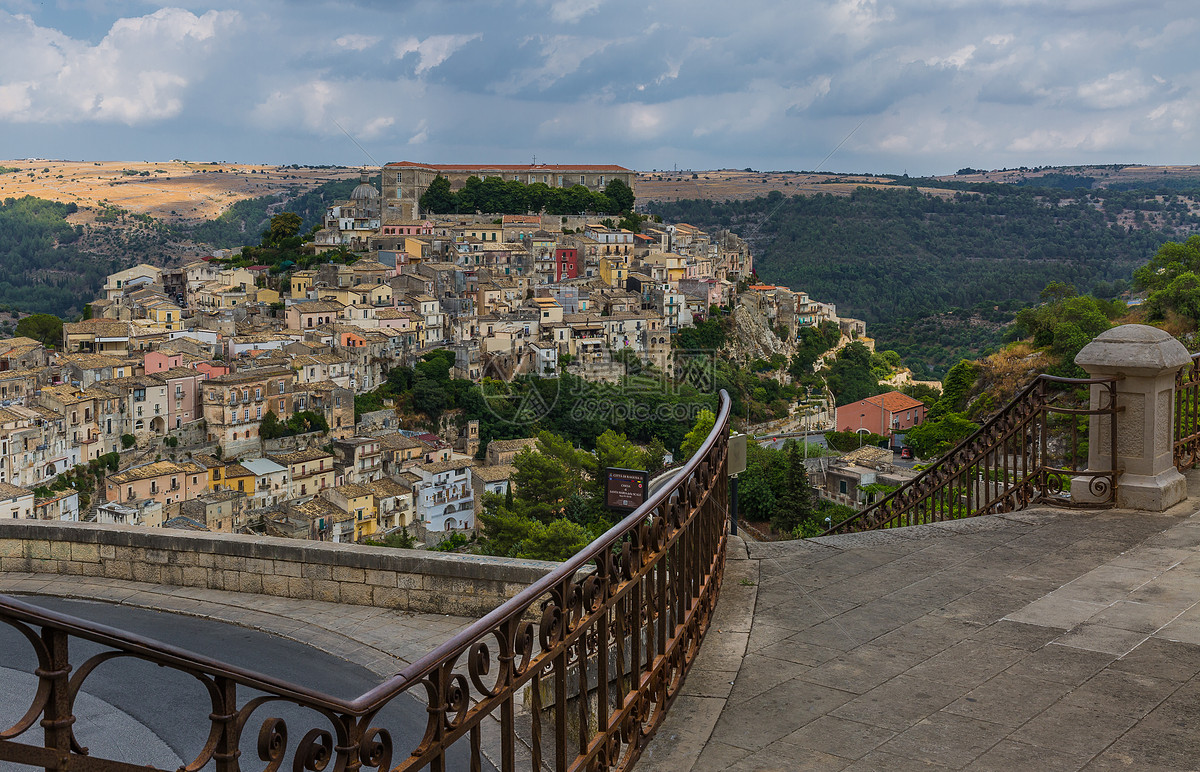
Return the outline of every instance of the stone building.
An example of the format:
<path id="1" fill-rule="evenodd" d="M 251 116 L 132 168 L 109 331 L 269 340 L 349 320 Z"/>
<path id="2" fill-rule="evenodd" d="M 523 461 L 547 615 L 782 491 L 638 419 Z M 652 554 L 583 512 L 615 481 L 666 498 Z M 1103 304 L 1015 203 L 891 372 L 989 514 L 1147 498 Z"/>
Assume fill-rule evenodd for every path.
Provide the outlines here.
<path id="1" fill-rule="evenodd" d="M 573 165 L 521 164 L 509 165 L 431 164 L 403 161 L 389 163 L 382 168 L 382 194 L 385 212 L 400 220 L 418 220 L 421 216 L 419 200 L 433 180 L 440 175 L 448 179 L 452 190 L 459 190 L 472 175 L 480 178 L 497 177 L 529 184 L 540 183 L 553 187 L 566 188 L 581 185 L 598 192 L 614 179 L 620 179 L 633 190 L 637 175 L 635 171 L 616 165 Z"/>

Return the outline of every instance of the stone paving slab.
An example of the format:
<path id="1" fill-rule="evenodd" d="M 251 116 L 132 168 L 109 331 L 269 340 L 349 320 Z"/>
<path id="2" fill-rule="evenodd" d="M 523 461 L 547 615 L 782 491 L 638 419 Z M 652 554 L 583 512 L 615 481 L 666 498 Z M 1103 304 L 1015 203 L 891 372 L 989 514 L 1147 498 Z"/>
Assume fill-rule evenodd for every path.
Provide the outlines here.
<path id="1" fill-rule="evenodd" d="M 80 578 L 40 574 L 0 573 L 0 593 L 18 595 L 43 595 L 108 602 L 207 618 L 267 632 L 300 642 L 359 665 L 381 676 L 390 676 L 426 654 L 451 635 L 476 620 L 470 618 L 399 611 L 310 600 L 301 600 L 201 588 L 155 585 L 100 577 Z"/>
<path id="2" fill-rule="evenodd" d="M 743 658 L 733 677 L 725 654 L 717 671 L 705 671 L 704 649 L 667 724 L 638 764 L 639 770 L 877 770 L 1074 771 L 1139 770 L 1171 772 L 1200 769 L 1200 539 L 1200 497 L 1164 513 L 1040 510 L 914 528 L 789 543 L 748 543 L 748 566 L 757 565 L 758 586 Z M 704 725 L 697 731 L 668 730 L 675 721 Z M 725 585 L 717 617 L 729 609 Z M 748 575 L 747 567 L 729 561 L 737 576 Z M 670 755 L 660 753 L 663 742 L 674 744 Z"/>

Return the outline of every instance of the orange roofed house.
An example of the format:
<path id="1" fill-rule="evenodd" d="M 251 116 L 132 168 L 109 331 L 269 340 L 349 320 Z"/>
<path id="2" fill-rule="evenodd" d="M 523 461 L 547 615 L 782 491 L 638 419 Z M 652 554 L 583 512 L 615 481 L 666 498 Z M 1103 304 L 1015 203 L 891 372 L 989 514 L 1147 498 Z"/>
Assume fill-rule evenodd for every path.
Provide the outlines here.
<path id="1" fill-rule="evenodd" d="M 836 424 L 840 431 L 855 432 L 864 431 L 890 437 L 894 433 L 901 433 L 924 422 L 927 408 L 923 402 L 897 391 L 893 391 L 884 394 L 870 397 L 837 408 Z"/>

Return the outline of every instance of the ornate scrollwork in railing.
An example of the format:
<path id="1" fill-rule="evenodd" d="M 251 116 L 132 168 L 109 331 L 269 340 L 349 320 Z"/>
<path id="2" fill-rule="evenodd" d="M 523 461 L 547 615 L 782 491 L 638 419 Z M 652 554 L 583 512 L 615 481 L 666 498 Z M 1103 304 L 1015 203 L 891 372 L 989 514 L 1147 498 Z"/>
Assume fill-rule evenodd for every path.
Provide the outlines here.
<path id="1" fill-rule="evenodd" d="M 726 534 L 728 395 L 722 391 L 718 421 L 702 447 L 674 479 L 625 519 L 570 560 L 397 675 L 357 698 L 344 700 L 123 632 L 0 596 L 0 622 L 17 629 L 36 654 L 38 687 L 27 712 L 12 727 L 0 728 L 0 760 L 48 769 L 144 770 L 149 767 L 93 757 L 75 738 L 74 701 L 91 674 L 113 659 L 141 659 L 197 679 L 210 697 L 207 740 L 184 770 L 208 767 L 224 772 L 247 768 L 309 770 L 413 770 L 479 769 L 629 770 L 672 702 L 708 628 L 723 573 Z M 416 747 L 396 747 L 391 731 L 376 724 L 381 710 L 398 699 L 419 699 L 428 714 Z M 263 707 L 287 702 L 313 712 L 324 723 L 299 736 L 279 717 L 258 718 Z M 106 647 L 72 671 L 69 643 L 80 638 Z M 39 741 L 29 736 L 40 726 L 45 734 Z"/>
<path id="2" fill-rule="evenodd" d="M 1110 461 L 1116 455 L 1116 379 L 1072 379 L 1041 375 L 974 433 L 888 497 L 825 531 L 834 534 L 929 523 L 980 515 L 1015 511 L 1033 505 L 1112 507 L 1119 473 L 1113 469 L 1091 469 L 1087 467 L 1087 443 L 1108 440 Z M 1101 437 L 1088 437 L 1089 417 L 1102 416 Z M 1090 403 L 1084 406 L 1073 392 L 1083 388 L 1091 389 Z"/>
<path id="3" fill-rule="evenodd" d="M 1173 454 L 1175 466 L 1181 471 L 1192 468 L 1200 459 L 1200 353 L 1192 355 L 1190 365 L 1177 373 L 1176 378 L 1173 442 Z"/>

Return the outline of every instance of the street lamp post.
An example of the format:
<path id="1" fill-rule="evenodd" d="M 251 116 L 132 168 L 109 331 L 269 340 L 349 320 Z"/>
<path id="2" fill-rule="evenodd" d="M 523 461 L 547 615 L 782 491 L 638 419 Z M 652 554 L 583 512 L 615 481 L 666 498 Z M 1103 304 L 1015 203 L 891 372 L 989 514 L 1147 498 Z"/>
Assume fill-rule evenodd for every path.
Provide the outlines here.
<path id="1" fill-rule="evenodd" d="M 804 460 L 807 461 L 807 450 L 809 435 L 809 419 L 811 407 L 810 403 L 811 399 L 811 387 L 806 387 L 805 411 L 804 416 Z"/>

